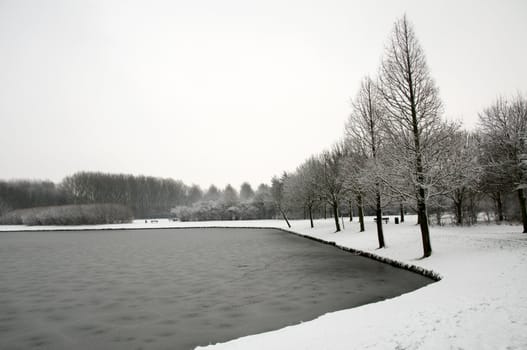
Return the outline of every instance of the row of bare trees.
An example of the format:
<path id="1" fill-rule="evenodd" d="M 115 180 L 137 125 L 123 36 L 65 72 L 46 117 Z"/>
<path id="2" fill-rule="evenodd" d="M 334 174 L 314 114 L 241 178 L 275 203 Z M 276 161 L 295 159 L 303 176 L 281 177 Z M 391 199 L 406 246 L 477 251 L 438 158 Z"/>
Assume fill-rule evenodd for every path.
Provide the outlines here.
<path id="1" fill-rule="evenodd" d="M 311 219 L 312 208 L 322 201 L 332 207 L 336 231 L 340 231 L 339 206 L 352 199 L 358 208 L 363 231 L 363 206 L 371 207 L 375 213 L 379 248 L 385 247 L 382 218 L 384 208 L 397 206 L 412 209 L 417 213 L 423 244 L 423 256 L 430 256 L 432 252 L 429 224 L 429 212 L 435 212 L 440 220 L 442 213 L 453 210 L 457 224 L 471 223 L 477 218 L 479 201 L 490 197 L 496 204 L 496 219 L 503 220 L 504 200 L 516 192 L 521 220 L 527 233 L 527 216 L 524 191 L 526 187 L 527 155 L 526 147 L 527 99 L 519 95 L 511 99 L 501 98 L 480 114 L 480 128 L 472 132 L 462 130 L 460 124 L 445 119 L 438 89 L 430 74 L 423 51 L 407 18 L 403 17 L 395 24 L 376 77 L 365 76 L 352 103 L 352 111 L 346 124 L 344 139 L 320 155 L 310 157 L 293 172 L 282 177 L 284 192 L 290 203 L 299 202 L 308 210 Z"/>

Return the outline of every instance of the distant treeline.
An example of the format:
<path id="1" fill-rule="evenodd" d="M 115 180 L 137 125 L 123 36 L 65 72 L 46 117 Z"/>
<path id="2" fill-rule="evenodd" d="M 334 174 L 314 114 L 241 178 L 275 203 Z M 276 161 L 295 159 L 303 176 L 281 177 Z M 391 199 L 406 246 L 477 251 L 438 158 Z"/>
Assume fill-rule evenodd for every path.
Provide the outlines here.
<path id="1" fill-rule="evenodd" d="M 40 207 L 25 209 L 18 209 L 10 212 L 0 217 L 0 224 L 7 225 L 87 225 L 130 222 L 133 218 L 132 213 L 128 208 L 122 205 L 114 204 L 84 204 L 82 205 L 68 205 L 44 207 Z"/>
<path id="2" fill-rule="evenodd" d="M 126 206 L 131 209 L 135 217 L 164 217 L 168 215 L 173 207 L 193 201 L 194 186 L 188 187 L 183 182 L 170 179 L 145 176 L 137 176 L 121 174 L 110 174 L 94 172 L 79 172 L 64 179 L 58 187 L 65 193 L 69 203 L 76 204 L 103 203 L 116 203 Z"/>
<path id="3" fill-rule="evenodd" d="M 239 194 L 232 186 L 228 185 L 223 191 L 218 190 L 215 186 L 210 186 L 208 190 L 204 193 L 196 193 L 196 201 L 191 205 L 181 205 L 172 210 L 172 214 L 179 219 L 183 221 L 231 220 L 271 219 L 275 217 L 277 213 L 277 208 L 272 193 L 272 188 L 262 183 L 255 192 L 247 182 L 241 185 Z"/>
<path id="4" fill-rule="evenodd" d="M 187 186 L 183 182 L 174 179 L 95 172 L 80 172 L 65 178 L 58 184 L 48 181 L 34 181 L 24 180 L 0 181 L 0 216 L 19 209 L 70 205 L 111 203 L 121 205 L 129 209 L 134 217 L 140 218 L 163 217 L 177 217 L 183 220 L 238 219 L 242 218 L 255 219 L 271 218 L 275 216 L 275 206 L 269 185 L 261 184 L 255 192 L 247 182 L 242 185 L 239 192 L 228 184 L 223 191 L 212 184 L 205 192 L 197 185 Z"/>

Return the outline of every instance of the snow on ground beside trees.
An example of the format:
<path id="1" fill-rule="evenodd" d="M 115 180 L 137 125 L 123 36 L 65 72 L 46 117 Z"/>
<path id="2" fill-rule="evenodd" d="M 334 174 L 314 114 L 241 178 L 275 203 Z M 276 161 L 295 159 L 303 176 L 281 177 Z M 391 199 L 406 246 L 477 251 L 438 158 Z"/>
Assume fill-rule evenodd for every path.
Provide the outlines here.
<path id="1" fill-rule="evenodd" d="M 293 231 L 336 243 L 342 246 L 358 249 L 435 271 L 443 277 L 441 281 L 395 298 L 346 310 L 326 314 L 314 320 L 274 331 L 245 337 L 205 348 L 212 350 L 233 349 L 521 349 L 527 348 L 527 294 L 527 235 L 521 233 L 521 226 L 485 224 L 462 228 L 451 226 L 431 228 L 433 255 L 429 258 L 421 260 L 422 250 L 419 227 L 415 225 L 416 218 L 409 216 L 404 224 L 395 225 L 392 217 L 385 227 L 386 248 L 378 251 L 375 224 L 371 217 L 366 218 L 366 232 L 359 233 L 357 219 L 352 223 L 345 221 L 346 230 L 334 234 L 334 223 L 331 219 L 315 221 L 315 229 L 309 229 L 309 221 L 292 221 Z M 160 220 L 156 223 L 137 220 L 131 224 L 68 227 L 67 229 L 96 229 L 223 226 L 286 227 L 282 221 L 171 222 Z M 0 226 L 0 230 L 28 229 L 32 230 L 61 229 L 65 227 L 40 227 Z"/>

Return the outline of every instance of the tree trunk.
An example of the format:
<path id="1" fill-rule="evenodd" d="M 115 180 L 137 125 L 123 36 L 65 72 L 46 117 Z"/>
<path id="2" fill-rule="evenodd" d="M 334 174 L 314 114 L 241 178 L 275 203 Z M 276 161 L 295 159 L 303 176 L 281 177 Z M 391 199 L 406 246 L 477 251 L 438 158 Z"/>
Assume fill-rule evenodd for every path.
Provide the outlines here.
<path id="1" fill-rule="evenodd" d="M 420 127 L 418 122 L 416 98 L 414 88 L 415 88 L 413 76 L 413 69 L 409 53 L 404 57 L 406 58 L 407 76 L 407 80 L 409 91 L 409 102 L 411 110 L 413 139 L 414 140 L 415 162 L 415 172 L 417 176 L 418 191 L 418 215 L 420 223 L 423 245 L 424 257 L 430 256 L 432 252 L 426 207 L 426 194 L 424 186 L 425 184 L 425 179 L 423 171 L 423 164 L 421 150 L 421 141 L 420 137 L 421 132 Z M 409 52 L 408 46 L 406 46 L 407 52 Z"/>
<path id="2" fill-rule="evenodd" d="M 310 223 L 312 229 L 314 226 L 313 220 L 312 209 L 312 205 L 309 205 L 308 208 Z"/>
<path id="3" fill-rule="evenodd" d="M 326 204 L 324 204 L 324 219 L 327 219 L 327 215 Z"/>
<path id="4" fill-rule="evenodd" d="M 354 221 L 353 220 L 353 207 L 352 203 L 353 204 L 351 200 L 349 202 L 349 212 L 350 222 Z"/>
<path id="5" fill-rule="evenodd" d="M 430 238 L 429 226 L 426 207 L 426 192 L 423 186 L 425 182 L 423 171 L 422 160 L 420 150 L 420 144 L 417 120 L 414 103 L 412 103 L 412 114 L 414 126 L 414 140 L 416 152 L 416 168 L 418 188 L 417 193 L 418 217 L 422 238 L 423 250 L 424 254 L 423 257 L 429 257 L 432 253 Z M 412 90 L 410 90 L 411 95 L 413 95 Z"/>
<path id="6" fill-rule="evenodd" d="M 377 221 L 376 221 L 378 240 L 379 244 L 379 248 L 384 248 L 385 246 L 384 238 L 383 234 L 382 215 L 381 198 L 380 193 L 377 189 L 376 196 L 376 217 Z"/>
<path id="7" fill-rule="evenodd" d="M 477 199 L 474 193 L 469 198 L 469 205 L 470 219 L 471 217 L 470 224 L 472 225 L 477 223 Z"/>
<path id="8" fill-rule="evenodd" d="M 420 152 L 420 146 L 417 119 L 415 112 L 415 106 L 412 102 L 412 114 L 414 126 L 414 140 L 416 152 L 416 168 L 418 188 L 417 194 L 418 196 L 417 200 L 418 208 L 418 221 L 421 229 L 424 257 L 429 257 L 432 253 L 430 238 L 429 226 L 426 207 L 426 192 L 423 186 L 425 182 L 423 171 L 422 160 Z M 410 90 L 411 95 L 413 95 L 412 90 Z"/>
<path id="9" fill-rule="evenodd" d="M 290 229 L 291 227 L 291 226 L 285 213 L 281 208 L 280 206 L 279 210 L 282 215 L 283 218 L 287 224 Z"/>
<path id="10" fill-rule="evenodd" d="M 464 191 L 463 189 L 459 189 L 454 192 L 454 203 L 456 211 L 456 224 L 462 226 L 464 222 L 463 221 L 463 217 Z"/>
<path id="11" fill-rule="evenodd" d="M 518 197 L 520 206 L 521 214 L 523 225 L 523 233 L 527 233 L 527 211 L 525 194 L 523 189 L 518 189 Z"/>
<path id="12" fill-rule="evenodd" d="M 498 222 L 502 222 L 504 220 L 503 205 L 501 194 L 500 192 L 497 192 L 495 198 L 497 211 L 498 217 Z"/>
<path id="13" fill-rule="evenodd" d="M 419 196 L 420 196 L 418 204 L 418 213 L 419 221 L 422 237 L 424 257 L 429 257 L 432 253 L 432 249 L 430 240 L 430 236 L 426 208 L 426 204 L 424 199 L 425 197 L 425 191 L 422 187 L 419 190 Z"/>
<path id="14" fill-rule="evenodd" d="M 454 201 L 454 202 L 456 209 L 456 224 L 462 226 L 463 224 L 463 218 L 462 205 L 462 201 L 460 200 L 458 201 Z"/>
<path id="15" fill-rule="evenodd" d="M 332 204 L 334 219 L 335 219 L 336 231 L 334 232 L 338 232 L 341 231 L 338 214 L 338 204 L 337 202 L 333 202 Z"/>
<path id="16" fill-rule="evenodd" d="M 402 201 L 400 204 L 400 222 L 403 223 L 404 221 L 404 207 Z"/>
<path id="17" fill-rule="evenodd" d="M 341 226 L 342 230 L 345 230 L 345 224 L 343 214 L 342 216 L 340 205 L 338 208 L 338 212 L 341 222 Z"/>
<path id="18" fill-rule="evenodd" d="M 364 218 L 363 207 L 362 198 L 361 194 L 358 194 L 357 197 L 358 214 L 359 218 L 360 228 L 360 232 L 364 232 L 365 231 Z"/>

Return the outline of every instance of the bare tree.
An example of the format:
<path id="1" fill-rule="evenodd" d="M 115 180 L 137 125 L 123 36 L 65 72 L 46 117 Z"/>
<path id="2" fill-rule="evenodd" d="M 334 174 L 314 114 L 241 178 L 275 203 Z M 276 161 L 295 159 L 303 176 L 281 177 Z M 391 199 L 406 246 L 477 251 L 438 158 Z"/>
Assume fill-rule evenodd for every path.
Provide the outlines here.
<path id="1" fill-rule="evenodd" d="M 523 140 L 527 131 L 527 99 L 518 94 L 511 102 L 501 97 L 491 106 L 483 111 L 480 115 L 480 127 L 483 137 L 483 145 L 486 149 L 487 156 L 485 165 L 486 171 L 492 175 L 491 177 L 500 187 L 511 188 L 517 191 L 521 217 L 523 224 L 523 232 L 527 234 L 527 211 L 525 195 L 525 189 L 523 181 L 522 158 L 525 152 Z"/>
<path id="2" fill-rule="evenodd" d="M 465 224 L 465 206 L 472 201 L 468 200 L 475 197 L 477 193 L 481 174 L 481 169 L 478 154 L 478 141 L 476 135 L 465 131 L 459 131 L 453 135 L 452 140 L 449 146 L 449 156 L 443 159 L 444 165 L 452 176 L 445 178 L 443 182 L 438 185 L 447 192 L 447 197 L 453 202 L 455 211 L 456 222 L 459 226 Z"/>
<path id="3" fill-rule="evenodd" d="M 191 204 L 195 203 L 199 201 L 203 198 L 203 192 L 199 185 L 193 184 L 189 189 L 187 195 L 187 199 L 189 204 Z"/>
<path id="4" fill-rule="evenodd" d="M 289 175 L 284 185 L 284 189 L 285 195 L 289 202 L 293 202 L 300 203 L 307 211 L 310 221 L 311 228 L 314 228 L 313 217 L 313 209 L 319 198 L 319 196 L 316 190 L 316 172 L 318 160 L 313 156 L 305 161 L 296 169 L 295 173 Z"/>
<path id="5" fill-rule="evenodd" d="M 271 192 L 271 187 L 267 185 L 262 183 L 258 187 L 255 193 L 255 195 L 251 203 L 256 207 L 258 218 L 266 219 L 270 219 L 274 217 L 276 208 Z"/>
<path id="6" fill-rule="evenodd" d="M 346 147 L 341 143 L 336 143 L 330 151 L 326 151 L 321 154 L 316 173 L 317 178 L 316 185 L 316 190 L 322 200 L 326 201 L 332 208 L 334 218 L 335 222 L 336 232 L 342 231 L 339 221 L 339 204 L 346 190 L 344 183 L 345 178 L 343 169 L 344 161 L 346 154 Z"/>
<path id="7" fill-rule="evenodd" d="M 253 198 L 255 193 L 254 192 L 251 186 L 248 182 L 244 182 L 241 186 L 240 189 L 240 193 L 239 195 L 240 199 L 242 202 L 249 201 Z"/>
<path id="8" fill-rule="evenodd" d="M 393 145 L 397 145 L 394 155 L 400 165 L 405 165 L 404 175 L 412 179 L 414 189 L 413 194 L 417 203 L 417 210 L 422 238 L 424 257 L 430 256 L 432 252 L 427 212 L 427 191 L 430 187 L 430 174 L 435 164 L 428 159 L 429 155 L 427 151 L 441 143 L 448 134 L 449 128 L 441 120 L 442 105 L 436 85 L 430 75 L 423 51 L 407 18 L 404 16 L 395 23 L 391 39 L 386 49 L 381 65 L 379 77 L 380 87 L 380 92 L 383 98 L 383 104 L 388 122 L 386 126 L 387 133 L 392 139 Z"/>
<path id="9" fill-rule="evenodd" d="M 216 186 L 212 184 L 208 189 L 206 193 L 204 194 L 203 199 L 210 201 L 215 201 L 219 200 L 221 196 L 221 192 L 220 191 Z"/>
<path id="10" fill-rule="evenodd" d="M 364 202 L 363 197 L 365 190 L 363 187 L 363 183 L 361 179 L 363 173 L 362 170 L 366 165 L 366 156 L 360 151 L 353 149 L 354 145 L 350 142 L 345 146 L 349 149 L 343 162 L 344 182 L 345 193 L 349 195 L 354 195 L 357 208 L 357 214 L 359 221 L 359 232 L 365 232 L 364 215 Z"/>
<path id="11" fill-rule="evenodd" d="M 383 116 L 380 104 L 380 98 L 377 87 L 370 77 L 365 77 L 362 82 L 358 93 L 353 102 L 353 109 L 346 125 L 346 133 L 351 143 L 356 145 L 369 161 L 368 173 L 369 175 L 366 179 L 374 178 L 371 188 L 374 196 L 377 232 L 379 248 L 385 247 L 382 222 L 381 182 L 376 175 L 377 170 L 380 166 L 380 158 L 379 153 L 381 149 L 381 144 L 384 137 L 383 135 L 382 120 Z"/>
<path id="12" fill-rule="evenodd" d="M 276 176 L 272 178 L 271 183 L 271 194 L 276 206 L 278 210 L 281 214 L 288 227 L 291 228 L 291 226 L 284 209 L 284 183 L 287 179 L 287 175 L 285 172 L 279 180 Z"/>
<path id="13" fill-rule="evenodd" d="M 237 205 L 239 201 L 239 197 L 237 191 L 229 184 L 227 184 L 222 193 L 222 201 L 226 207 L 232 207 Z"/>

